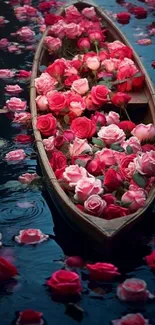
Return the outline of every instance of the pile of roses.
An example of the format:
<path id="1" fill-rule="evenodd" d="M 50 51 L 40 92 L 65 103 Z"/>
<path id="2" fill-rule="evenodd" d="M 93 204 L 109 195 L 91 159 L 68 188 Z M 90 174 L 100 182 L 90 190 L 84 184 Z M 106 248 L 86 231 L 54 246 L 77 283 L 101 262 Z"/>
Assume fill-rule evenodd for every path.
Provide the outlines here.
<path id="1" fill-rule="evenodd" d="M 155 135 L 155 126 L 151 124 L 146 125 L 142 124 L 136 125 L 130 120 L 126 107 L 131 98 L 127 92 L 140 89 L 144 86 L 145 77 L 137 68 L 133 60 L 133 54 L 131 49 L 119 41 L 110 42 L 106 41 L 108 31 L 103 25 L 101 19 L 97 17 L 94 7 L 83 9 L 81 13 L 72 5 L 65 10 L 65 16 L 53 16 L 53 25 L 49 27 L 48 35 L 43 41 L 50 54 L 60 58 L 54 60 L 35 81 L 35 86 L 38 94 L 36 101 L 38 111 L 37 128 L 43 137 L 43 141 L 49 160 L 50 165 L 63 188 L 78 208 L 86 213 L 103 218 L 108 220 L 128 215 L 136 211 L 144 206 L 155 179 L 155 154 L 153 142 Z M 11 106 L 9 101 L 7 107 Z M 110 106 L 113 110 L 109 111 Z"/>

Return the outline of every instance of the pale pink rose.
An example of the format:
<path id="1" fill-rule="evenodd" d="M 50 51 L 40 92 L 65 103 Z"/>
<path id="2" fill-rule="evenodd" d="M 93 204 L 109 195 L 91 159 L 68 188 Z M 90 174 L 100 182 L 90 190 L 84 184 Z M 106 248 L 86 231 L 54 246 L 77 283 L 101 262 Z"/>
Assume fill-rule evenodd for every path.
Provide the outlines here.
<path id="1" fill-rule="evenodd" d="M 68 102 L 68 106 L 69 110 L 75 114 L 77 115 L 75 116 L 81 116 L 81 115 L 85 109 L 86 105 L 85 107 L 85 102 L 83 98 L 78 94 L 74 94 L 71 92 L 69 92 L 67 98 Z"/>
<path id="2" fill-rule="evenodd" d="M 144 206 L 146 201 L 146 197 L 143 190 L 141 189 L 140 189 L 136 191 L 132 191 L 130 190 L 124 193 L 121 199 L 122 202 L 124 203 L 128 203 L 130 204 L 129 207 L 128 207 L 131 212 L 135 212 L 136 211 L 140 208 Z"/>
<path id="3" fill-rule="evenodd" d="M 46 30 L 46 26 L 47 25 L 43 24 L 40 26 L 40 30 L 39 28 L 40 33 L 44 33 Z"/>
<path id="4" fill-rule="evenodd" d="M 8 46 L 9 42 L 7 38 L 3 38 L 1 39 L 0 40 L 0 49 L 6 49 Z"/>
<path id="5" fill-rule="evenodd" d="M 134 162 L 136 169 L 140 174 L 145 175 L 150 177 L 155 176 L 155 151 L 152 150 L 150 151 L 137 156 L 134 160 Z"/>
<path id="6" fill-rule="evenodd" d="M 94 195 L 89 196 L 85 202 L 84 203 L 84 207 L 86 211 L 86 213 L 88 213 L 95 216 L 99 216 L 99 217 L 104 213 L 102 212 L 106 209 L 107 205 L 106 201 L 105 201 L 98 195 L 94 194 Z"/>
<path id="7" fill-rule="evenodd" d="M 82 179 L 83 177 L 87 177 L 88 174 L 85 168 L 84 167 L 80 167 L 77 165 L 71 165 L 67 167 L 66 168 L 63 174 L 63 179 L 68 183 L 70 187 L 75 187 L 78 181 Z"/>
<path id="8" fill-rule="evenodd" d="M 149 325 L 149 321 L 146 319 L 144 319 L 143 315 L 139 313 L 135 314 L 127 314 L 127 315 L 122 317 L 121 319 L 117 319 L 112 321 L 112 325 Z"/>
<path id="9" fill-rule="evenodd" d="M 70 39 L 74 39 L 78 37 L 82 34 L 83 30 L 79 24 L 73 23 L 69 23 L 71 24 L 67 24 L 65 28 L 65 35 Z"/>
<path id="10" fill-rule="evenodd" d="M 117 164 L 119 165 L 124 157 L 125 156 L 125 152 L 122 152 L 114 151 L 116 163 Z"/>
<path id="11" fill-rule="evenodd" d="M 0 79 L 4 79 L 11 78 L 15 76 L 15 72 L 8 69 L 0 69 Z"/>
<path id="12" fill-rule="evenodd" d="M 25 244 L 29 245 L 33 244 L 37 244 L 47 240 L 48 238 L 49 240 L 49 235 L 44 235 L 40 229 L 25 229 L 20 231 L 18 236 L 15 236 L 15 241 L 19 243 L 20 244 Z"/>
<path id="13" fill-rule="evenodd" d="M 88 92 L 89 88 L 88 80 L 86 78 L 82 78 L 84 79 L 75 80 L 72 85 L 71 90 L 76 92 L 81 95 L 83 95 Z"/>
<path id="14" fill-rule="evenodd" d="M 126 136 L 125 135 L 124 131 L 120 129 L 117 125 L 113 124 L 109 124 L 111 125 L 105 127 L 103 126 L 98 133 L 98 136 L 108 145 L 112 145 L 110 144 L 116 143 L 120 144 L 124 141 Z"/>
<path id="15" fill-rule="evenodd" d="M 155 126 L 152 124 L 151 123 L 146 125 L 141 123 L 141 124 L 138 125 L 132 130 L 131 134 L 136 137 L 141 141 L 146 140 L 148 140 L 154 137 L 155 137 Z"/>
<path id="16" fill-rule="evenodd" d="M 115 165 L 116 163 L 115 154 L 116 152 L 114 150 L 106 148 L 105 148 L 100 151 L 96 153 L 96 157 L 98 157 L 100 161 L 101 162 L 105 164 L 105 167 L 109 167 Z"/>
<path id="17" fill-rule="evenodd" d="M 15 123 L 22 124 L 26 124 L 26 123 L 31 121 L 31 114 L 27 112 L 22 112 L 24 113 L 15 113 L 13 121 Z"/>
<path id="18" fill-rule="evenodd" d="M 12 161 L 21 161 L 25 159 L 26 155 L 23 149 L 19 149 L 17 150 L 11 151 L 7 154 L 5 156 L 5 160 L 9 162 Z"/>
<path id="19" fill-rule="evenodd" d="M 132 153 L 136 153 L 142 150 L 141 145 L 139 139 L 133 136 L 131 137 L 127 140 L 123 142 L 121 146 L 126 150 L 129 145 L 132 149 Z"/>
<path id="20" fill-rule="evenodd" d="M 118 70 L 123 67 L 128 66 L 133 66 L 135 68 L 135 72 L 137 70 L 138 71 L 135 65 L 134 61 L 128 58 L 124 58 L 123 60 L 120 60 L 120 64 L 118 66 Z"/>
<path id="21" fill-rule="evenodd" d="M 11 97 L 9 101 L 8 99 L 6 102 L 6 105 L 9 110 L 14 112 L 18 111 L 22 111 L 26 110 L 27 104 L 27 102 L 25 101 L 23 101 L 19 98 L 15 97 Z"/>
<path id="22" fill-rule="evenodd" d="M 106 119 L 107 125 L 114 124 L 118 125 L 120 122 L 120 115 L 117 113 L 113 111 L 111 111 L 107 114 L 109 115 L 106 115 Z"/>
<path id="23" fill-rule="evenodd" d="M 103 192 L 103 190 L 101 180 L 97 179 L 94 178 L 96 177 L 87 178 L 89 177 L 83 177 L 82 179 L 77 182 L 75 189 L 75 195 L 74 197 L 77 201 L 82 202 L 86 201 L 89 196 L 95 194 L 102 194 Z"/>
<path id="24" fill-rule="evenodd" d="M 104 69 L 108 72 L 113 72 L 118 69 L 119 63 L 120 65 L 121 60 L 113 58 L 109 58 L 111 59 L 104 59 L 106 60 L 102 61 L 101 66 L 105 68 Z"/>
<path id="25" fill-rule="evenodd" d="M 57 83 L 56 79 L 55 79 L 48 74 L 48 73 L 45 72 L 41 74 L 40 77 L 36 78 L 35 81 L 35 86 L 37 90 L 37 93 L 41 95 L 46 95 L 47 93 L 48 92 L 55 89 L 55 87 L 57 84 Z"/>
<path id="26" fill-rule="evenodd" d="M 85 8 L 82 10 L 82 14 L 88 19 L 92 20 L 96 19 L 97 15 L 96 17 L 96 13 L 94 7 L 88 7 L 90 8 Z"/>
<path id="27" fill-rule="evenodd" d="M 75 68 L 70 66 L 69 68 L 65 69 L 65 76 L 69 77 L 70 76 L 74 75 L 78 75 L 78 72 L 76 68 L 75 70 Z M 80 77 L 79 78 L 80 80 Z"/>
<path id="28" fill-rule="evenodd" d="M 17 84 L 13 85 L 6 85 L 5 90 L 6 91 L 8 95 L 16 95 L 23 91 L 23 89 Z"/>
<path id="29" fill-rule="evenodd" d="M 50 137 L 46 139 L 43 139 L 43 143 L 45 147 L 45 150 L 48 151 L 53 151 L 55 148 L 54 143 L 55 137 L 53 136 Z"/>
<path id="30" fill-rule="evenodd" d="M 74 139 L 73 144 L 70 144 L 69 149 L 70 156 L 73 157 L 79 156 L 81 154 L 85 151 L 92 152 L 92 149 L 88 143 L 87 139 L 83 139 L 75 138 L 75 141 Z"/>
<path id="31" fill-rule="evenodd" d="M 59 21 L 55 24 L 51 26 L 50 26 L 48 34 L 51 35 L 53 35 L 54 33 L 54 35 L 59 37 L 60 39 L 64 39 L 63 38 L 65 35 L 65 29 L 67 25 L 64 21 L 65 20 L 61 20 Z"/>
<path id="32" fill-rule="evenodd" d="M 137 301 L 144 301 L 148 299 L 149 298 L 154 298 L 154 296 L 147 290 L 147 286 L 146 282 L 140 279 L 133 278 L 125 280 L 122 284 L 120 284 L 117 288 L 117 295 L 120 300 L 132 302 Z"/>
<path id="33" fill-rule="evenodd" d="M 25 26 L 24 25 L 21 29 L 16 32 L 16 35 L 23 41 L 31 41 L 33 40 L 35 36 L 35 32 L 30 29 L 29 27 Z"/>
<path id="34" fill-rule="evenodd" d="M 100 68 L 100 63 L 97 57 L 98 56 L 93 56 L 95 57 L 89 57 L 86 61 L 86 66 L 90 69 L 94 71 L 98 70 L 99 66 Z"/>
<path id="35" fill-rule="evenodd" d="M 40 111 L 44 111 L 48 110 L 48 101 L 46 96 L 44 95 L 40 95 L 35 99 L 37 106 L 37 107 L 39 110 Z"/>
<path id="36" fill-rule="evenodd" d="M 26 173 L 21 175 L 20 175 L 18 179 L 20 183 L 25 184 L 31 184 L 33 180 L 34 181 L 36 179 L 40 178 L 39 177 L 36 173 L 30 173 L 32 174 L 28 173 Z"/>
<path id="37" fill-rule="evenodd" d="M 140 45 L 148 45 L 152 44 L 152 40 L 147 38 L 143 39 L 136 40 L 138 41 L 136 42 Z"/>
<path id="38" fill-rule="evenodd" d="M 46 36 L 44 39 L 44 45 L 48 48 L 49 52 L 54 52 L 58 51 L 61 47 L 62 46 L 62 42 L 59 38 L 55 38 L 50 36 Z"/>
<path id="39" fill-rule="evenodd" d="M 108 50 L 111 52 L 114 50 L 121 48 L 125 46 L 122 42 L 116 40 L 116 41 L 109 43 L 107 43 Z"/>

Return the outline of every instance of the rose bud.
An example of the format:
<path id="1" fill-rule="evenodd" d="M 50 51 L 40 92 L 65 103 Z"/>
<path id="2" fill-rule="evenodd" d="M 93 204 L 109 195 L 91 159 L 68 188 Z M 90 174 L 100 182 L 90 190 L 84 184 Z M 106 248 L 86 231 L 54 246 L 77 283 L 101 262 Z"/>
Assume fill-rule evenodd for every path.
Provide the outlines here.
<path id="1" fill-rule="evenodd" d="M 135 314 L 128 314 L 125 316 L 124 316 L 120 319 L 114 320 L 112 321 L 112 325 L 149 325 L 149 323 L 147 319 L 144 319 L 143 315 L 139 313 Z"/>
<path id="2" fill-rule="evenodd" d="M 90 278 L 95 281 L 111 281 L 117 276 L 121 274 L 118 272 L 118 268 L 113 265 L 114 264 L 105 263 L 97 262 L 99 263 L 91 264 L 87 264 L 86 266 L 90 275 Z"/>
<path id="3" fill-rule="evenodd" d="M 111 192 L 113 192 L 113 191 L 118 189 L 123 183 L 123 179 L 121 175 L 113 169 L 111 169 L 113 168 L 109 169 L 105 172 L 104 176 L 104 180 L 103 184 L 106 189 Z"/>
<path id="4" fill-rule="evenodd" d="M 107 125 L 106 124 L 106 118 L 104 114 L 100 112 L 96 111 L 95 114 L 91 114 L 91 120 L 98 125 L 103 126 Z"/>
<path id="5" fill-rule="evenodd" d="M 66 261 L 65 260 L 67 266 L 70 267 L 76 267 L 81 268 L 83 267 L 85 263 L 83 259 L 81 257 L 77 256 L 71 256 L 67 258 Z"/>
<path id="6" fill-rule="evenodd" d="M 75 295 L 79 294 L 82 290 L 82 286 L 81 285 L 79 276 L 77 273 L 66 270 L 60 270 L 55 272 L 54 272 L 50 278 L 47 282 L 47 285 L 51 288 L 53 293 L 61 296 L 70 295 Z"/>
<path id="7" fill-rule="evenodd" d="M 103 212 L 105 209 L 107 205 L 107 204 L 99 195 L 93 194 L 95 195 L 90 195 L 84 203 L 84 207 L 87 214 L 88 213 L 95 216 L 99 216 L 100 217 L 103 213 Z"/>
<path id="8" fill-rule="evenodd" d="M 87 52 L 90 48 L 91 44 L 90 46 L 90 42 L 88 38 L 81 38 L 78 40 L 77 47 L 81 50 L 83 50 Z"/>
<path id="9" fill-rule="evenodd" d="M 111 97 L 111 102 L 116 106 L 122 107 L 128 104 L 128 102 L 132 99 L 130 98 L 132 97 L 127 94 L 120 92 L 118 92 Z"/>
<path id="10" fill-rule="evenodd" d="M 122 13 L 118 13 L 117 16 L 117 21 L 122 24 L 128 24 L 130 20 L 131 16 L 128 12 L 120 12 Z"/>
<path id="11" fill-rule="evenodd" d="M 125 280 L 122 284 L 120 284 L 117 288 L 117 295 L 120 300 L 132 302 L 132 301 L 136 302 L 137 301 L 145 301 L 149 298 L 154 298 L 154 296 L 147 290 L 147 286 L 146 282 L 140 279 L 133 278 Z"/>
<path id="12" fill-rule="evenodd" d="M 118 124 L 119 128 L 123 130 L 123 131 L 130 132 L 136 127 L 135 123 L 131 122 L 133 121 L 123 120 L 125 121 L 122 121 Z"/>

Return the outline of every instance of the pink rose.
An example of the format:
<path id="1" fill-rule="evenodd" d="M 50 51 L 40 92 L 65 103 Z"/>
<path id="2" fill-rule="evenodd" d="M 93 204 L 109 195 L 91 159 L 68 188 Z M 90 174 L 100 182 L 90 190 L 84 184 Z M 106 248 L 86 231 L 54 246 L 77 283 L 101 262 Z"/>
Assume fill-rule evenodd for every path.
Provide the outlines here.
<path id="1" fill-rule="evenodd" d="M 151 123 L 147 125 L 140 123 L 142 124 L 137 125 L 132 131 L 131 134 L 136 137 L 141 141 L 148 140 L 154 137 L 155 137 L 155 126 L 152 124 Z"/>
<path id="2" fill-rule="evenodd" d="M 129 155 L 124 155 L 121 160 L 120 163 L 120 171 L 123 177 L 128 181 L 130 181 L 132 177 L 136 170 L 135 163 L 134 164 L 134 159 L 136 156 L 136 154 L 131 154 Z"/>
<path id="3" fill-rule="evenodd" d="M 21 124 L 25 124 L 31 121 L 31 114 L 27 112 L 22 112 L 24 113 L 15 113 L 13 121 L 15 123 Z"/>
<path id="4" fill-rule="evenodd" d="M 77 75 L 71 75 L 69 76 L 65 79 L 64 84 L 66 87 L 71 87 L 71 86 L 73 82 L 74 81 L 79 79 L 81 78 Z"/>
<path id="5" fill-rule="evenodd" d="M 46 36 L 44 39 L 44 43 L 46 47 L 47 47 L 49 52 L 53 52 L 52 53 L 57 51 L 61 48 L 62 44 L 62 42 L 59 38 L 55 38 L 50 36 Z"/>
<path id="6" fill-rule="evenodd" d="M 93 86 L 91 90 L 91 97 L 93 104 L 98 105 L 96 106 L 101 106 L 107 102 L 107 97 L 109 93 L 109 89 L 105 86 L 103 85 L 99 85 L 97 86 Z"/>
<path id="7" fill-rule="evenodd" d="M 63 134 L 65 141 L 70 142 L 72 142 L 74 140 L 74 136 L 73 132 L 69 129 L 67 131 L 66 129 L 63 133 Z"/>
<path id="8" fill-rule="evenodd" d="M 77 8 L 73 5 L 70 6 L 65 9 L 65 15 L 67 22 L 77 22 L 81 21 L 82 17 L 80 13 Z"/>
<path id="9" fill-rule="evenodd" d="M 51 34 L 57 36 L 61 39 L 63 39 L 64 35 L 65 37 L 65 33 L 66 23 L 63 21 L 65 20 L 61 20 L 59 21 L 53 25 L 51 27 L 50 25 L 49 34 Z"/>
<path id="10" fill-rule="evenodd" d="M 9 162 L 12 161 L 21 161 L 25 159 L 26 155 L 23 149 L 19 149 L 19 150 L 10 151 L 9 153 L 5 155 L 5 160 Z"/>
<path id="11" fill-rule="evenodd" d="M 107 72 L 113 72 L 118 69 L 118 67 L 121 61 L 119 59 L 111 58 L 109 59 L 104 59 L 106 60 L 102 61 L 101 66 L 104 67 Z"/>
<path id="12" fill-rule="evenodd" d="M 40 243 L 48 239 L 49 237 L 49 235 L 47 235 L 43 234 L 41 230 L 37 229 L 25 229 L 20 231 L 18 236 L 15 236 L 15 241 L 21 244 L 27 244 L 27 245 L 31 244 L 35 244 Z"/>
<path id="13" fill-rule="evenodd" d="M 66 168 L 63 174 L 63 179 L 68 183 L 70 187 L 72 187 L 76 186 L 77 182 L 84 177 L 87 177 L 87 172 L 85 168 L 84 167 L 80 167 L 77 165 L 71 165 L 67 167 Z"/>
<path id="14" fill-rule="evenodd" d="M 75 141 L 74 139 L 73 144 L 70 144 L 69 148 L 69 152 L 71 157 L 78 156 L 85 151 L 92 152 L 92 149 L 88 143 L 87 139 L 83 139 L 75 138 Z"/>
<path id="15" fill-rule="evenodd" d="M 48 101 L 46 96 L 44 95 L 40 95 L 35 99 L 37 106 L 38 110 L 41 111 L 47 111 L 48 109 Z"/>
<path id="16" fill-rule="evenodd" d="M 55 79 L 52 77 L 46 72 L 43 73 L 39 76 L 41 77 L 36 78 L 35 81 L 35 86 L 38 94 L 45 95 L 50 91 L 55 89 L 55 87 L 57 83 L 56 79 Z"/>
<path id="17" fill-rule="evenodd" d="M 140 208 L 144 206 L 146 202 L 146 197 L 143 190 L 141 189 L 140 189 L 136 191 L 132 191 L 130 190 L 125 192 L 122 197 L 121 200 L 124 203 L 128 203 L 130 204 L 129 207 L 128 207 L 131 212 L 135 212 L 136 211 Z"/>
<path id="18" fill-rule="evenodd" d="M 116 152 L 111 149 L 105 148 L 100 151 L 96 153 L 96 157 L 98 157 L 101 163 L 102 162 L 104 166 L 105 164 L 105 167 L 109 167 L 115 165 L 116 163 L 115 154 Z"/>
<path id="19" fill-rule="evenodd" d="M 43 143 L 45 147 L 45 150 L 48 151 L 53 151 L 55 149 L 54 142 L 54 138 L 55 140 L 54 136 L 52 136 L 47 139 L 43 139 Z"/>
<path id="20" fill-rule="evenodd" d="M 88 36 L 91 42 L 94 43 L 96 42 L 99 43 L 102 41 L 104 41 L 105 37 L 105 36 L 102 31 L 100 31 L 99 29 L 95 31 L 90 31 L 88 34 Z"/>
<path id="21" fill-rule="evenodd" d="M 23 101 L 19 98 L 15 97 L 11 97 L 11 99 L 6 101 L 6 105 L 9 110 L 15 112 L 15 111 L 26 110 L 27 102 L 25 101 Z"/>
<path id="22" fill-rule="evenodd" d="M 30 184 L 36 179 L 40 177 L 35 173 L 29 174 L 31 173 L 27 173 L 20 175 L 18 179 L 20 183 L 25 184 Z"/>
<path id="23" fill-rule="evenodd" d="M 95 177 L 87 178 L 89 177 L 83 177 L 82 179 L 77 182 L 75 189 L 75 195 L 74 197 L 77 201 L 82 202 L 86 201 L 89 196 L 95 194 L 102 194 L 103 190 L 101 182 L 99 179 L 95 179 Z"/>
<path id="24" fill-rule="evenodd" d="M 90 275 L 90 277 L 92 280 L 99 281 L 111 281 L 117 276 L 121 274 L 118 272 L 118 268 L 113 265 L 114 264 L 107 263 L 97 262 L 99 263 L 91 264 L 87 264 L 86 266 Z"/>
<path id="25" fill-rule="evenodd" d="M 53 91 L 51 91 L 47 93 L 47 97 L 49 108 L 52 112 L 57 114 L 58 113 L 66 107 L 67 103 L 67 99 L 63 92 Z"/>
<path id="26" fill-rule="evenodd" d="M 60 296 L 65 296 L 75 295 L 79 294 L 82 290 L 82 286 L 81 285 L 79 276 L 77 273 L 66 270 L 60 270 L 55 272 L 54 272 L 50 278 L 47 282 L 47 284 L 52 290 L 52 292 Z"/>
<path id="27" fill-rule="evenodd" d="M 20 86 L 16 84 L 17 85 L 6 85 L 5 90 L 6 91 L 8 95 L 17 95 L 24 90 L 20 87 Z"/>
<path id="28" fill-rule="evenodd" d="M 117 113 L 113 111 L 111 111 L 107 114 L 109 115 L 106 115 L 106 119 L 107 125 L 114 124 L 118 125 L 120 121 L 120 115 Z"/>
<path id="29" fill-rule="evenodd" d="M 97 57 L 98 56 L 94 57 L 96 56 L 92 57 L 89 57 L 86 61 L 86 66 L 90 69 L 94 71 L 98 70 L 99 66 L 100 68 L 100 63 Z"/>
<path id="30" fill-rule="evenodd" d="M 11 78 L 15 76 L 15 72 L 8 69 L 0 69 L 0 79 Z"/>
<path id="31" fill-rule="evenodd" d="M 152 44 L 152 40 L 148 38 L 144 38 L 146 39 L 141 39 L 137 40 L 137 43 L 140 45 L 148 45 Z"/>
<path id="32" fill-rule="evenodd" d="M 125 135 L 124 131 L 120 129 L 117 125 L 113 124 L 109 124 L 111 125 L 105 127 L 103 126 L 98 133 L 98 136 L 108 145 L 112 145 L 110 144 L 116 143 L 120 144 L 124 141 L 126 136 Z"/>
<path id="33" fill-rule="evenodd" d="M 122 284 L 121 284 L 118 286 L 117 291 L 117 295 L 120 300 L 132 302 L 139 301 L 144 301 L 148 299 L 149 298 L 153 298 L 153 295 L 147 290 L 147 286 L 146 282 L 140 279 L 133 278 L 125 280 Z"/>
<path id="34" fill-rule="evenodd" d="M 155 151 L 151 150 L 151 151 L 143 153 L 142 154 L 137 156 L 134 160 L 135 167 L 136 169 L 140 174 L 145 175 L 150 177 L 155 176 Z"/>
<path id="35" fill-rule="evenodd" d="M 82 14 L 88 19 L 92 20 L 92 21 L 96 20 L 97 17 L 96 14 L 94 7 L 88 7 L 90 8 L 87 7 L 82 10 Z"/>
<path id="36" fill-rule="evenodd" d="M 74 39 L 81 35 L 83 31 L 83 27 L 82 29 L 81 26 L 78 24 L 72 22 L 72 23 L 66 25 L 65 29 L 65 33 L 68 38 L 70 39 Z"/>
<path id="37" fill-rule="evenodd" d="M 94 115 L 93 113 L 91 116 L 91 120 L 97 124 L 97 125 L 101 126 L 105 126 L 106 124 L 106 118 L 104 114 L 100 112 L 96 111 Z"/>
<path id="38" fill-rule="evenodd" d="M 107 205 L 106 201 L 104 201 L 99 195 L 93 194 L 95 195 L 90 195 L 84 203 L 85 212 L 92 215 L 100 217 L 103 213 L 103 212 L 105 209 Z"/>
<path id="39" fill-rule="evenodd" d="M 77 47 L 81 50 L 85 50 L 85 51 L 89 50 L 91 45 L 90 46 L 90 42 L 88 38 L 81 38 L 78 40 Z"/>
<path id="40" fill-rule="evenodd" d="M 119 49 L 125 46 L 123 43 L 117 40 L 116 41 L 109 43 L 107 43 L 107 45 L 109 52 L 112 52 L 114 50 Z"/>
<path id="41" fill-rule="evenodd" d="M 16 32 L 16 35 L 20 37 L 18 38 L 21 39 L 23 41 L 30 41 L 34 39 L 35 34 L 36 33 L 29 28 L 30 27 L 24 26 L 22 27 L 21 28 L 21 29 Z"/>
<path id="42" fill-rule="evenodd" d="M 21 312 L 19 312 L 19 316 L 17 320 L 16 325 L 27 325 L 29 324 L 42 325 L 44 324 L 44 320 L 42 319 L 43 313 L 29 309 L 28 309 L 26 310 L 25 310 Z"/>
<path id="43" fill-rule="evenodd" d="M 71 129 L 75 135 L 77 137 L 83 139 L 87 138 L 91 138 L 96 132 L 96 124 L 91 120 L 84 116 L 80 117 L 78 117 L 73 120 L 71 124 Z"/>
<path id="44" fill-rule="evenodd" d="M 137 139 L 139 138 L 137 138 L 133 136 L 134 137 L 131 137 L 127 140 L 122 143 L 122 147 L 126 150 L 128 146 L 130 146 L 132 150 L 132 154 L 133 152 L 134 154 L 142 150 L 141 147 L 140 141 Z"/>
<path id="45" fill-rule="evenodd" d="M 0 49 L 4 49 L 3 50 L 7 48 L 9 43 L 8 39 L 7 38 L 3 38 L 1 39 L 0 40 Z"/>
<path id="46" fill-rule="evenodd" d="M 81 95 L 84 95 L 87 91 L 88 93 L 89 87 L 88 80 L 86 78 L 82 78 L 84 79 L 75 80 L 72 85 L 71 90 L 76 92 Z"/>
<path id="47" fill-rule="evenodd" d="M 127 315 L 122 317 L 121 319 L 117 319 L 112 321 L 112 325 L 149 325 L 149 321 L 146 319 L 144 319 L 143 315 L 139 313 L 135 314 L 127 314 Z"/>
<path id="48" fill-rule="evenodd" d="M 75 115 L 77 117 L 81 115 L 85 109 L 86 106 L 85 103 L 84 99 L 78 94 L 74 94 L 70 92 L 67 97 L 67 105 L 71 113 L 72 111 Z"/>

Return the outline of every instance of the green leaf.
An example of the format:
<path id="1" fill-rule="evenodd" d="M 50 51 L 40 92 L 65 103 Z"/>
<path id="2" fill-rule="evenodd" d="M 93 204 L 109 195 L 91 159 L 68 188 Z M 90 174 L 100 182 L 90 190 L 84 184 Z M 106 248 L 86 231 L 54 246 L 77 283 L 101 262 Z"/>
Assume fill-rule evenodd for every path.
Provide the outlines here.
<path id="1" fill-rule="evenodd" d="M 126 148 L 126 152 L 129 154 L 132 154 L 133 152 L 133 151 L 132 147 L 128 145 Z"/>
<path id="2" fill-rule="evenodd" d="M 93 144 L 97 145 L 99 147 L 104 148 L 105 146 L 104 142 L 100 139 L 98 138 L 92 137 L 92 140 Z"/>
<path id="3" fill-rule="evenodd" d="M 115 143 L 111 145 L 111 149 L 119 152 L 124 152 L 125 151 L 123 147 L 122 147 L 118 144 Z"/>
<path id="4" fill-rule="evenodd" d="M 104 176 L 102 175 L 100 175 L 96 177 L 98 179 L 102 181 L 104 180 Z"/>
<path id="5" fill-rule="evenodd" d="M 125 202 L 120 201 L 116 202 L 122 207 L 127 208 L 129 208 L 129 207 L 131 204 L 131 202 Z"/>
<path id="6" fill-rule="evenodd" d="M 146 183 L 146 179 L 139 173 L 137 172 L 133 175 L 133 179 L 135 183 L 139 186 L 143 188 L 145 188 L 147 181 Z"/>
<path id="7" fill-rule="evenodd" d="M 107 88 L 112 89 L 112 82 L 108 80 L 102 80 L 98 82 L 98 85 L 105 85 Z"/>
<path id="8" fill-rule="evenodd" d="M 87 162 L 80 159 L 76 159 L 75 162 L 75 164 L 80 165 L 78 166 L 85 167 L 87 163 Z"/>

